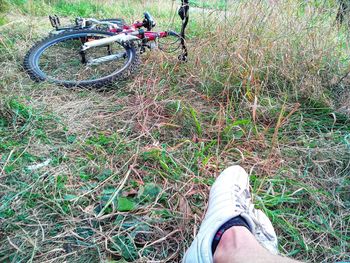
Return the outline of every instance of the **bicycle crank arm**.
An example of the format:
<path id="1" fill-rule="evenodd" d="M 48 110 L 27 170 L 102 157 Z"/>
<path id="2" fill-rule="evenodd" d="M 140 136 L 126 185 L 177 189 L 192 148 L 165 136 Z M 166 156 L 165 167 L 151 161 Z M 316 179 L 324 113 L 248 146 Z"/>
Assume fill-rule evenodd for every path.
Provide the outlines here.
<path id="1" fill-rule="evenodd" d="M 141 40 L 137 37 L 129 34 L 119 34 L 113 36 L 100 39 L 91 41 L 84 43 L 81 50 L 84 51 L 90 48 L 94 47 L 101 46 L 115 42 L 121 43 L 122 44 L 126 43 L 130 41 Z"/>
<path id="2" fill-rule="evenodd" d="M 126 56 L 126 53 L 124 52 L 119 52 L 121 53 L 106 56 L 95 59 L 91 59 L 87 61 L 87 65 L 89 66 L 93 65 L 97 65 L 106 62 L 119 59 L 120 58 L 122 58 Z"/>

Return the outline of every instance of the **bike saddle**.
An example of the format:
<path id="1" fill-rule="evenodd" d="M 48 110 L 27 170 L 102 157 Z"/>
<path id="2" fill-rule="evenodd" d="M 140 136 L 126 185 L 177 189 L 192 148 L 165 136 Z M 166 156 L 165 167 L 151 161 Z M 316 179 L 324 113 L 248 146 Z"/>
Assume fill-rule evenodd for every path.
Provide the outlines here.
<path id="1" fill-rule="evenodd" d="M 152 16 L 151 16 L 149 12 L 145 12 L 144 15 L 143 25 L 147 30 L 151 30 L 152 28 L 156 26 L 156 23 Z"/>

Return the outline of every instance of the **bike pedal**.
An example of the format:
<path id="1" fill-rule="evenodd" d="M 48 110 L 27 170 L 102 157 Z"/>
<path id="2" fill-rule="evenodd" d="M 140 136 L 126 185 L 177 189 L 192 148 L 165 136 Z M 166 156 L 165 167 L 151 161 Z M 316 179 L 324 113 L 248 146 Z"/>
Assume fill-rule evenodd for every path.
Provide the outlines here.
<path id="1" fill-rule="evenodd" d="M 187 62 L 187 55 L 183 54 L 181 54 L 178 56 L 178 60 L 182 62 Z"/>
<path id="2" fill-rule="evenodd" d="M 53 27 L 57 29 L 61 26 L 60 20 L 58 16 L 56 15 L 49 15 L 49 19 L 52 26 Z"/>
<path id="3" fill-rule="evenodd" d="M 141 55 L 142 54 L 146 52 L 146 50 L 145 46 L 141 46 L 139 51 Z"/>

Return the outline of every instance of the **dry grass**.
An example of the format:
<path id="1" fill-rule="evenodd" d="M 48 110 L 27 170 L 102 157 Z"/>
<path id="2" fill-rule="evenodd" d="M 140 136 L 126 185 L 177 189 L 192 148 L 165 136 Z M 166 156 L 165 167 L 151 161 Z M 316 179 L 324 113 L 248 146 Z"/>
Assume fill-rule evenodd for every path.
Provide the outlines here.
<path id="1" fill-rule="evenodd" d="M 44 10 L 21 14 L 23 9 L 13 9 L 7 20 L 13 23 L 0 27 L 0 96 L 0 262 L 95 262 L 99 261 L 178 262 L 197 231 L 204 214 L 209 188 L 221 170 L 231 164 L 240 164 L 249 171 L 255 204 L 269 215 L 278 233 L 281 253 L 301 260 L 313 262 L 349 260 L 349 175 L 350 125 L 348 116 L 336 111 L 350 106 L 344 99 L 347 80 L 337 83 L 346 73 L 349 51 L 344 28 L 337 30 L 333 24 L 336 7 L 323 5 L 316 8 L 310 3 L 303 7 L 295 1 L 281 1 L 270 6 L 262 1 L 246 2 L 231 5 L 226 20 L 219 24 L 214 23 L 224 15 L 221 11 L 210 12 L 204 17 L 201 9 L 192 13 L 189 29 L 190 60 L 187 64 L 178 64 L 175 55 L 154 52 L 142 56 L 144 68 L 134 79 L 106 91 L 70 90 L 44 83 L 32 83 L 20 67 L 25 51 L 48 30 L 43 16 L 33 17 L 33 12 L 43 15 Z M 161 27 L 169 24 L 168 14 L 173 3 L 164 1 L 155 5 L 148 1 L 139 1 L 127 8 L 122 0 L 118 5 L 118 17 L 123 11 L 135 20 L 146 7 L 153 11 Z M 31 171 L 28 166 L 49 160 L 49 165 Z M 109 16 L 112 10 L 101 9 L 97 14 Z"/>

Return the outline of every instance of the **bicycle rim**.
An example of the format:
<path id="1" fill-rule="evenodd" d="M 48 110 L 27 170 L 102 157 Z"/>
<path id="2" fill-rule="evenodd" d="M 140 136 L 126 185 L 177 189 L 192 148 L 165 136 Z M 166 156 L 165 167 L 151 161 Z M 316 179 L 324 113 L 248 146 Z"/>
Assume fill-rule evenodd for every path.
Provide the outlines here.
<path id="1" fill-rule="evenodd" d="M 106 45 L 88 49 L 85 53 L 85 57 L 86 63 L 84 63 L 81 51 L 81 46 L 86 42 L 110 36 L 110 34 L 104 33 L 94 33 L 81 32 L 70 34 L 55 38 L 40 47 L 34 58 L 34 65 L 38 70 L 39 76 L 53 82 L 65 84 L 77 85 L 81 84 L 101 81 L 124 71 L 132 60 L 132 53 L 129 48 L 116 42 Z"/>

